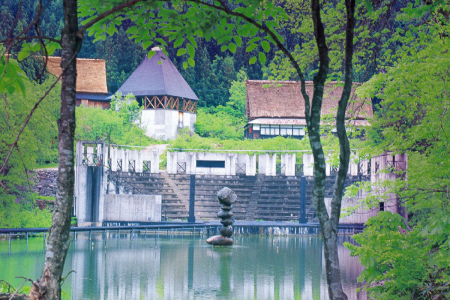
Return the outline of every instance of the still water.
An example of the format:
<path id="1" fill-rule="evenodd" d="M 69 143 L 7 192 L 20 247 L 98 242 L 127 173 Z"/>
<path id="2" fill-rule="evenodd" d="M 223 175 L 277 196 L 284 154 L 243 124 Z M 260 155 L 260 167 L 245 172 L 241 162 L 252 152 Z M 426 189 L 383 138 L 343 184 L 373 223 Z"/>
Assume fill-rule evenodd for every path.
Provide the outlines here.
<path id="1" fill-rule="evenodd" d="M 63 286 L 64 298 L 69 299 L 312 299 L 328 299 L 322 241 L 319 236 L 233 236 L 237 244 L 228 248 L 206 245 L 206 237 L 194 236 L 147 236 L 135 235 L 131 240 L 129 234 L 118 235 L 110 233 L 106 240 L 101 233 L 93 234 L 91 241 L 88 233 L 80 234 L 73 240 L 67 258 L 64 273 L 75 270 L 67 279 Z M 29 238 L 28 247 L 25 239 L 13 240 L 10 255 L 7 241 L 0 241 L 0 278 L 18 286 L 23 281 L 13 277 L 20 276 L 38 279 L 44 262 L 43 241 L 42 237 Z M 344 290 L 351 299 L 365 299 L 364 295 L 356 293 L 356 279 L 362 269 L 357 259 L 349 256 L 349 251 L 342 245 L 343 237 L 339 243 L 339 252 Z"/>

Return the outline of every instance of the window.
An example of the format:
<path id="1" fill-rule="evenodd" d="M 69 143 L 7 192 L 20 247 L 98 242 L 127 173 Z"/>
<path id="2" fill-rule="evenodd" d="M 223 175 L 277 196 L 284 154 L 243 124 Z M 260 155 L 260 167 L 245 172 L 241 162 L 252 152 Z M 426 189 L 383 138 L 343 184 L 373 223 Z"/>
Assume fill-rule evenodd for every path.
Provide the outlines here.
<path id="1" fill-rule="evenodd" d="M 385 203 L 384 202 L 380 202 L 379 205 L 379 207 L 380 211 L 384 211 L 385 209 Z"/>
<path id="2" fill-rule="evenodd" d="M 253 126 L 253 130 L 260 130 L 260 124 L 254 124 Z"/>
<path id="3" fill-rule="evenodd" d="M 279 126 L 275 125 L 271 125 L 270 130 L 270 135 L 279 135 Z"/>
<path id="4" fill-rule="evenodd" d="M 267 125 L 261 125 L 261 135 L 269 135 L 270 133 L 270 127 Z"/>
<path id="5" fill-rule="evenodd" d="M 293 126 L 293 135 L 296 136 L 303 136 L 305 135 L 305 131 L 303 126 Z"/>
<path id="6" fill-rule="evenodd" d="M 197 160 L 196 163 L 196 167 L 201 168 L 225 168 L 225 161 L 217 161 L 201 160 Z"/>

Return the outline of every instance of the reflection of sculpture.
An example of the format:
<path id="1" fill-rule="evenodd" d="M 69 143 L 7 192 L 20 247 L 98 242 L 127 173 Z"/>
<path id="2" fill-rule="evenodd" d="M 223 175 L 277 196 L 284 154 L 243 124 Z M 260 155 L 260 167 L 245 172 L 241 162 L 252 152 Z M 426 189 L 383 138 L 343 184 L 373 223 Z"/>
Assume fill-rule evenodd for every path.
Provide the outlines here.
<path id="1" fill-rule="evenodd" d="M 227 187 L 225 187 L 218 192 L 217 196 L 220 204 L 222 205 L 221 210 L 218 214 L 218 217 L 222 219 L 220 222 L 223 225 L 220 230 L 221 235 L 218 235 L 208 238 L 206 242 L 209 244 L 214 245 L 228 246 L 233 244 L 233 239 L 230 238 L 233 232 L 232 224 L 234 223 L 233 214 L 231 211 L 232 204 L 236 202 L 237 196 L 232 190 Z"/>

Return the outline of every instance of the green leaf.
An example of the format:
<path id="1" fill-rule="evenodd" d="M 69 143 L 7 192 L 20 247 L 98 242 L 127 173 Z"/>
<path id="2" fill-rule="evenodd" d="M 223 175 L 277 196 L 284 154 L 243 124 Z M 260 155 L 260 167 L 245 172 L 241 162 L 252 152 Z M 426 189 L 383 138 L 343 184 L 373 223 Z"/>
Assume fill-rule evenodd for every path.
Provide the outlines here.
<path id="1" fill-rule="evenodd" d="M 233 38 L 238 46 L 241 47 L 242 45 L 242 38 L 239 36 L 233 36 Z"/>
<path id="2" fill-rule="evenodd" d="M 191 44 L 187 44 L 188 53 L 190 57 L 194 57 L 195 55 L 195 49 Z"/>
<path id="3" fill-rule="evenodd" d="M 266 56 L 263 52 L 259 52 L 259 61 L 262 62 L 260 63 L 264 65 L 266 61 Z"/>
<path id="4" fill-rule="evenodd" d="M 30 52 L 25 49 L 22 49 L 18 54 L 18 61 L 21 61 L 28 57 L 30 54 Z"/>
<path id="5" fill-rule="evenodd" d="M 230 43 L 228 47 L 230 51 L 234 54 L 236 51 L 236 47 L 237 49 L 236 44 L 232 43 Z"/>
<path id="6" fill-rule="evenodd" d="M 183 62 L 183 68 L 186 69 L 187 69 L 188 65 L 187 62 Z"/>
<path id="7" fill-rule="evenodd" d="M 228 46 L 224 45 L 221 47 L 221 52 L 223 52 L 227 50 L 228 48 Z"/>
<path id="8" fill-rule="evenodd" d="M 255 63 L 256 63 L 257 59 L 256 57 L 252 57 L 251 59 L 250 57 L 249 64 L 251 65 Z"/>
<path id="9" fill-rule="evenodd" d="M 52 41 L 51 41 L 46 44 L 47 53 L 48 55 L 52 55 L 55 51 L 57 49 L 61 49 L 61 47 L 60 43 Z"/>
<path id="10" fill-rule="evenodd" d="M 174 48 L 178 48 L 179 46 L 183 44 L 184 40 L 184 38 L 178 38 L 174 43 Z"/>
<path id="11" fill-rule="evenodd" d="M 177 56 L 185 55 L 184 54 L 188 51 L 184 48 L 180 48 L 182 49 L 178 49 L 177 54 Z"/>
<path id="12" fill-rule="evenodd" d="M 117 31 L 114 25 L 110 25 L 107 30 L 107 32 L 110 36 L 115 35 L 113 34 Z"/>
<path id="13" fill-rule="evenodd" d="M 188 61 L 188 62 L 191 67 L 195 67 L 195 61 L 191 58 L 189 56 Z"/>
<path id="14" fill-rule="evenodd" d="M 259 37 L 255 37 L 251 39 L 247 42 L 247 44 L 251 44 L 256 42 L 262 39 Z"/>
<path id="15" fill-rule="evenodd" d="M 151 46 L 152 42 L 153 41 L 145 41 L 143 44 L 143 48 L 144 50 L 150 47 L 148 46 Z"/>
<path id="16" fill-rule="evenodd" d="M 270 50 L 270 46 L 269 42 L 265 41 L 263 41 L 262 40 L 261 45 L 266 52 L 269 52 Z"/>
<path id="17" fill-rule="evenodd" d="M 154 56 L 156 52 L 151 50 L 151 51 L 148 52 L 148 59 L 149 59 Z"/>
<path id="18" fill-rule="evenodd" d="M 246 48 L 246 52 L 250 52 L 254 50 L 258 45 L 256 44 L 252 44 L 250 45 Z"/>

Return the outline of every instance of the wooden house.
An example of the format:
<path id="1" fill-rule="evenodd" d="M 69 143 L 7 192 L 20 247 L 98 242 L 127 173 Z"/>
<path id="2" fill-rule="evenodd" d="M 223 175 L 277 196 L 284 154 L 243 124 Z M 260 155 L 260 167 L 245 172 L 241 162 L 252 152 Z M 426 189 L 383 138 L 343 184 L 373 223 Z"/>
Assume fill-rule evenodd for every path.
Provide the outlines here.
<path id="1" fill-rule="evenodd" d="M 251 139 L 267 138 L 279 136 L 298 138 L 301 139 L 305 134 L 306 125 L 304 100 L 301 91 L 301 83 L 293 81 L 246 80 L 246 87 L 247 91 L 246 98 L 246 115 L 248 122 L 245 127 L 245 137 Z M 357 126 L 369 126 L 367 118 L 374 116 L 370 99 L 358 99 L 354 94 L 355 89 L 359 84 L 355 83 L 352 92 L 351 101 L 347 110 L 347 118 L 353 122 Z M 326 83 L 321 115 L 336 113 L 337 111 L 338 102 L 342 93 L 343 86 L 337 84 L 335 82 Z M 306 84 L 306 90 L 311 100 L 313 93 L 313 82 L 309 81 Z"/>
<path id="2" fill-rule="evenodd" d="M 147 56 L 143 61 L 118 90 L 123 96 L 132 93 L 143 108 L 141 119 L 141 123 L 146 129 L 146 135 L 153 138 L 165 140 L 177 138 L 176 137 L 181 128 L 188 127 L 193 131 L 196 120 L 197 104 L 198 99 L 196 95 L 167 56 L 157 47 L 152 49 L 156 53 L 149 59 Z"/>
<path id="3" fill-rule="evenodd" d="M 110 94 L 108 93 L 106 81 L 106 73 L 105 60 L 101 59 L 91 59 L 77 58 L 76 62 L 77 70 L 76 95 L 76 106 L 83 105 L 93 108 L 109 109 L 110 105 Z M 47 66 L 49 72 L 55 76 L 59 77 L 61 73 L 61 57 L 49 56 Z"/>

